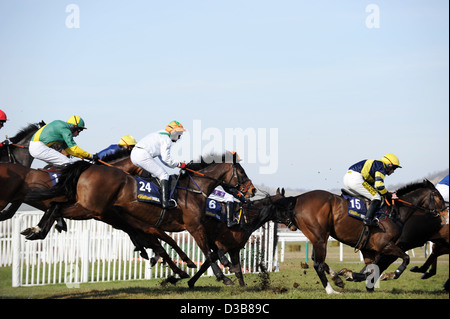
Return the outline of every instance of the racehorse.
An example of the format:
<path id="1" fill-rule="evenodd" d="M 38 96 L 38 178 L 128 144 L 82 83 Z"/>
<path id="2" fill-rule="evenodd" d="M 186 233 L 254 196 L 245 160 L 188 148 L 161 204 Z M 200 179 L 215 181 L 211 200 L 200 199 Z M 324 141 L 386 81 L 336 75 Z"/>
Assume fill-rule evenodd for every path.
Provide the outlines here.
<path id="1" fill-rule="evenodd" d="M 27 168 L 19 164 L 0 164 L 0 178 L 1 184 L 9 186 L 0 188 L 0 209 L 3 209 L 8 203 L 12 203 L 12 206 L 19 207 L 24 200 L 28 204 L 40 210 L 45 211 L 50 205 L 51 200 L 37 201 L 26 200 L 26 195 L 34 189 L 50 189 L 52 186 L 52 179 L 56 179 L 55 171 L 49 171 L 38 169 Z M 163 240 L 173 247 L 177 252 L 182 260 L 185 261 L 190 268 L 196 268 L 195 264 L 188 257 L 181 249 L 172 238 L 165 233 L 156 229 L 152 234 L 141 233 L 133 229 L 122 226 L 120 229 L 128 233 L 137 250 L 141 250 L 141 256 L 149 260 L 144 247 L 150 247 L 158 254 L 162 256 L 164 261 L 177 273 L 182 277 L 187 278 L 189 277 L 186 273 L 181 271 L 170 258 L 155 236 Z M 118 156 L 129 156 L 129 152 L 105 158 L 105 164 L 110 165 L 117 165 L 118 168 L 134 171 L 137 167 L 132 167 L 128 165 L 121 166 L 122 162 Z M 0 212 L 0 221 L 12 218 L 16 211 L 8 209 Z M 113 226 L 120 227 L 123 223 L 117 222 L 120 218 L 116 216 L 108 220 L 102 220 Z M 58 218 L 57 229 L 60 231 L 67 229 L 63 218 Z M 41 239 L 37 236 L 33 237 L 31 229 L 27 229 L 21 233 L 28 236 L 27 239 Z M 152 258 L 152 265 L 157 261 Z"/>
<path id="2" fill-rule="evenodd" d="M 0 166 L 3 166 L 3 163 L 17 163 L 29 168 L 34 158 L 29 153 L 28 148 L 30 140 L 33 134 L 38 131 L 41 127 L 45 125 L 45 121 L 33 124 L 30 124 L 26 127 L 22 129 L 14 136 L 9 139 L 12 143 L 0 149 Z M 4 197 L 0 196 L 0 221 L 5 220 L 12 217 L 20 207 L 21 202 L 12 203 L 6 210 L 2 210 L 11 202 L 9 201 L 5 202 Z M 0 172 L 0 185 L 2 185 L 2 192 L 6 190 L 4 185 L 14 188 L 14 184 L 7 183 L 3 180 L 4 174 Z M 2 171 L 7 167 L 2 167 L 0 171 Z"/>
<path id="3" fill-rule="evenodd" d="M 293 207 L 285 213 L 291 215 L 292 221 L 305 235 L 311 242 L 315 251 L 314 267 L 327 293 L 336 293 L 327 280 L 325 273 L 330 271 L 329 266 L 325 263 L 327 243 L 329 235 L 343 243 L 354 247 L 358 244 L 360 235 L 364 227 L 363 222 L 347 215 L 349 201 L 342 197 L 323 190 L 314 190 L 290 199 Z M 395 278 L 399 277 L 405 269 L 409 262 L 409 256 L 395 244 L 402 231 L 401 225 L 414 215 L 430 215 L 435 219 L 440 219 L 435 213 L 446 208 L 444 202 L 439 193 L 428 180 L 421 183 L 412 184 L 397 191 L 398 198 L 411 205 L 390 205 L 391 218 L 379 221 L 379 227 L 370 227 L 370 236 L 364 247 L 360 248 L 366 265 L 373 264 L 379 254 L 391 255 L 402 259 L 402 263 L 395 272 Z M 373 290 L 369 281 L 366 286 L 368 292 Z"/>
<path id="4" fill-rule="evenodd" d="M 218 162 L 216 157 L 203 157 L 199 163 L 189 163 L 186 168 L 196 173 L 188 172 L 179 175 L 177 190 L 177 198 L 178 206 L 165 212 L 157 205 L 137 201 L 137 184 L 134 178 L 121 170 L 113 167 L 95 165 L 82 161 L 75 162 L 62 170 L 59 183 L 49 190 L 38 190 L 29 194 L 29 199 L 36 200 L 52 199 L 56 203 L 47 210 L 35 231 L 41 237 L 45 237 L 56 218 L 61 217 L 76 219 L 87 219 L 94 218 L 108 221 L 109 215 L 121 216 L 122 222 L 139 231 L 148 232 L 158 224 L 158 228 L 164 231 L 176 232 L 187 229 L 194 238 L 207 259 L 211 262 L 217 261 L 217 254 L 212 253 L 209 246 L 205 229 L 203 224 L 206 199 L 218 185 L 223 185 L 237 189 L 247 197 L 253 197 L 256 190 L 241 165 L 237 162 L 236 154 L 230 156 L 227 152 L 221 156 Z"/>
<path id="5" fill-rule="evenodd" d="M 417 268 L 413 267 L 412 270 L 423 271 L 425 272 L 431 264 L 433 264 L 437 257 L 443 254 L 448 254 L 450 246 L 449 240 L 448 209 L 443 203 L 445 203 L 440 193 L 431 182 L 426 180 L 421 183 L 407 185 L 397 191 L 397 195 L 407 193 L 416 188 L 421 186 L 426 189 L 423 202 L 419 205 L 415 205 L 408 201 L 400 199 L 395 201 L 397 206 L 406 208 L 416 208 L 417 212 L 413 214 L 402 224 L 401 233 L 395 244 L 405 252 L 411 249 L 423 246 L 426 242 L 431 241 L 436 244 L 432 254 L 423 267 Z M 391 256 L 383 254 L 377 258 L 375 263 L 380 274 L 386 270 L 397 258 L 396 256 Z M 346 280 L 355 281 L 361 281 L 365 280 L 364 269 L 359 273 L 354 273 L 349 271 L 350 277 Z M 425 275 L 421 278 L 427 278 L 433 274 Z M 429 194 L 428 199 L 425 194 Z M 349 270 L 345 269 L 346 273 Z"/>
<path id="6" fill-rule="evenodd" d="M 19 163 L 29 168 L 34 158 L 29 154 L 28 148 L 30 140 L 34 133 L 38 131 L 42 127 L 46 124 L 43 120 L 40 123 L 30 124 L 26 127 L 22 129 L 13 137 L 9 138 L 12 143 L 0 149 L 0 163 Z"/>
<path id="7" fill-rule="evenodd" d="M 211 246 L 218 254 L 223 265 L 229 267 L 230 271 L 234 272 L 241 286 L 245 286 L 240 260 L 240 251 L 245 245 L 252 233 L 270 220 L 275 220 L 287 223 L 286 219 L 281 220 L 279 216 L 275 216 L 269 212 L 263 213 L 263 207 L 270 205 L 275 201 L 283 197 L 285 192 L 284 189 L 277 189 L 276 194 L 259 200 L 256 200 L 242 206 L 243 214 L 248 221 L 246 224 L 240 224 L 230 228 L 224 223 L 212 218 L 205 219 L 205 227 L 207 231 L 208 239 L 212 242 Z M 189 287 L 193 288 L 199 277 L 211 266 L 218 281 L 223 281 L 224 284 L 229 285 L 234 284 L 229 278 L 225 276 L 217 264 L 205 261 L 202 265 L 200 269 L 188 282 Z M 224 255 L 228 253 L 231 259 L 231 265 Z"/>
<path id="8" fill-rule="evenodd" d="M 411 272 L 419 273 L 423 273 L 421 279 L 427 279 L 437 274 L 437 258 L 442 255 L 450 253 L 448 245 L 439 242 L 434 244 L 433 243 L 432 252 L 422 266 L 415 266 L 410 269 Z M 448 237 L 449 228 L 448 224 L 443 227 L 443 231 L 447 233 Z M 431 269 L 428 273 L 427 271 L 431 266 Z"/>

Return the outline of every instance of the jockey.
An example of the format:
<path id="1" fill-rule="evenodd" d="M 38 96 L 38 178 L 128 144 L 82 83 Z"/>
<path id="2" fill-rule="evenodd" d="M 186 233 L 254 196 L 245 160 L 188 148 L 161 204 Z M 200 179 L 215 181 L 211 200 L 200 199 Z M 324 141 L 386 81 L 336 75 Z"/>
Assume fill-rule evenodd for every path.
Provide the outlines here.
<path id="1" fill-rule="evenodd" d="M 138 142 L 131 152 L 130 158 L 133 164 L 149 172 L 153 176 L 159 179 L 161 183 L 161 192 L 162 196 L 161 200 L 163 208 L 169 208 L 176 207 L 176 202 L 170 200 L 169 189 L 169 176 L 163 167 L 155 160 L 155 156 L 159 158 L 163 164 L 171 168 L 179 167 L 183 169 L 187 165 L 183 162 L 177 162 L 173 160 L 170 154 L 170 150 L 173 142 L 177 142 L 185 130 L 183 126 L 178 121 L 173 121 L 168 124 L 164 130 L 152 133 L 146 136 Z"/>
<path id="2" fill-rule="evenodd" d="M 71 116 L 67 122 L 56 120 L 46 125 L 37 131 L 33 136 L 30 142 L 29 149 L 30 154 L 35 158 L 42 160 L 50 164 L 59 166 L 67 164 L 71 162 L 69 158 L 60 153 L 54 149 L 50 148 L 53 144 L 61 144 L 65 151 L 70 155 L 81 158 L 93 159 L 97 157 L 97 154 L 93 155 L 83 150 L 74 142 L 73 138 L 79 135 L 82 130 L 86 129 L 84 120 L 77 116 Z"/>
<path id="3" fill-rule="evenodd" d="M 449 175 L 447 174 L 436 186 L 436 188 L 441 194 L 448 208 L 449 202 Z"/>
<path id="4" fill-rule="evenodd" d="M 4 111 L 0 110 L 0 129 L 2 128 L 7 120 L 7 117 Z M 0 143 L 0 149 L 7 145 L 11 144 L 11 143 L 9 139 L 6 139 L 6 140 Z"/>
<path id="5" fill-rule="evenodd" d="M 344 177 L 344 185 L 349 189 L 371 200 L 370 206 L 364 220 L 365 225 L 373 226 L 378 224 L 372 220 L 374 215 L 381 205 L 381 195 L 385 195 L 389 202 L 392 198 L 392 194 L 387 191 L 384 184 L 384 179 L 386 175 L 391 175 L 397 168 L 401 168 L 398 158 L 393 154 L 387 154 L 380 160 L 363 160 L 351 166 Z"/>
<path id="6" fill-rule="evenodd" d="M 126 135 L 122 137 L 118 143 L 119 144 L 113 144 L 111 145 L 107 148 L 101 151 L 97 154 L 100 160 L 102 160 L 105 156 L 110 155 L 114 153 L 118 150 L 124 149 L 128 149 L 130 152 L 138 142 L 130 135 Z"/>

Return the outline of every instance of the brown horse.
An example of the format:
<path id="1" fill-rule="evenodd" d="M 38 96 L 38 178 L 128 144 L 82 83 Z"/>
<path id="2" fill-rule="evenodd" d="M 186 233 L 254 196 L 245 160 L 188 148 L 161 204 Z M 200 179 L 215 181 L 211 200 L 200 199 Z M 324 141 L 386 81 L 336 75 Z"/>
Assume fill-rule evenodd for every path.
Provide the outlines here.
<path id="1" fill-rule="evenodd" d="M 41 127 L 45 125 L 45 121 L 43 121 L 34 124 L 30 124 L 26 127 L 22 129 L 14 136 L 8 139 L 13 143 L 0 148 L 0 163 L 19 163 L 29 168 L 34 158 L 29 154 L 28 148 L 30 140 L 34 133 L 38 131 Z"/>
<path id="2" fill-rule="evenodd" d="M 165 212 L 159 206 L 141 202 L 137 200 L 137 183 L 133 177 L 116 168 L 96 165 L 81 161 L 72 164 L 63 169 L 60 181 L 56 186 L 49 190 L 40 190 L 30 194 L 28 199 L 39 200 L 52 199 L 61 203 L 46 211 L 37 229 L 37 236 L 45 236 L 56 218 L 61 217 L 76 219 L 87 219 L 94 218 L 107 221 L 113 215 L 122 217 L 121 222 L 138 231 L 147 232 L 158 224 L 161 230 L 173 232 L 188 230 L 194 238 L 208 260 L 212 262 L 216 260 L 217 256 L 211 253 L 203 223 L 207 196 L 220 184 L 239 189 L 247 197 L 253 196 L 256 190 L 240 164 L 236 162 L 236 155 L 232 156 L 225 154 L 217 161 L 212 158 L 203 158 L 200 163 L 191 163 L 187 165 L 188 170 L 199 171 L 193 174 L 189 172 L 179 176 L 178 187 L 178 206 Z M 61 200 L 61 196 L 66 196 L 69 200 Z"/>
<path id="3" fill-rule="evenodd" d="M 53 184 L 53 179 L 56 179 L 55 171 L 49 171 L 38 169 L 27 168 L 19 164 L 0 164 L 0 184 L 9 186 L 0 188 L 0 210 L 10 203 L 17 208 L 24 202 L 40 210 L 44 211 L 49 208 L 51 200 L 34 201 L 26 200 L 26 195 L 33 190 L 40 189 L 50 189 Z M 162 256 L 164 260 L 176 272 L 187 278 L 187 274 L 183 272 L 175 265 L 159 242 L 154 236 L 163 240 L 173 247 L 177 252 L 182 260 L 185 261 L 190 268 L 196 268 L 195 264 L 188 257 L 181 249 L 172 238 L 162 231 L 155 229 L 149 234 L 140 233 L 132 229 L 124 228 L 118 228 L 128 233 L 137 250 L 141 250 L 141 256 L 149 260 L 144 247 L 149 247 Z M 115 165 L 119 168 L 133 172 L 137 169 L 123 160 L 123 156 L 129 156 L 129 152 L 122 154 L 118 154 L 105 159 L 108 165 Z M 0 221 L 12 218 L 16 211 L 8 209 L 0 211 Z M 58 218 L 56 228 L 60 231 L 67 229 L 63 218 Z M 114 227 L 119 217 L 108 220 L 103 221 L 110 224 Z M 27 229 L 21 233 L 28 236 L 32 233 L 32 229 Z M 33 237 L 31 236 L 27 239 L 42 239 L 37 236 Z M 152 264 L 157 262 L 152 258 Z M 121 222 L 116 224 L 122 225 Z"/>
<path id="4" fill-rule="evenodd" d="M 433 243 L 432 252 L 425 262 L 422 266 L 415 266 L 410 269 L 411 272 L 419 273 L 423 273 L 421 279 L 427 279 L 437 274 L 437 261 L 438 257 L 445 254 L 449 254 L 450 250 L 449 251 L 449 246 L 443 243 L 439 242 L 434 244 Z M 448 224 L 442 227 L 442 231 L 446 233 L 448 238 L 449 226 Z M 428 270 L 431 266 L 431 269 L 428 273 Z"/>
<path id="5" fill-rule="evenodd" d="M 361 232 L 364 227 L 363 222 L 347 215 L 348 201 L 342 197 L 323 190 L 315 190 L 290 198 L 293 208 L 288 211 L 294 224 L 300 229 L 311 242 L 315 251 L 314 267 L 327 293 L 336 293 L 327 280 L 325 273 L 331 270 L 325 262 L 328 237 L 332 236 L 339 241 L 353 247 L 357 245 Z M 373 264 L 377 256 L 381 254 L 391 255 L 403 259 L 402 263 L 395 272 L 395 278 L 399 277 L 409 262 L 409 256 L 395 244 L 401 233 L 401 226 L 414 214 L 433 214 L 437 211 L 445 209 L 445 205 L 439 193 L 429 181 L 421 182 L 398 191 L 397 196 L 411 205 L 396 206 L 396 219 L 390 218 L 379 222 L 379 227 L 370 227 L 370 237 L 365 246 L 361 248 L 366 265 Z M 369 282 L 366 287 L 370 292 L 373 287 Z"/>
<path id="6" fill-rule="evenodd" d="M 272 212 L 262 213 L 264 207 L 283 197 L 285 192 L 283 188 L 281 192 L 278 188 L 276 194 L 259 200 L 256 200 L 242 206 L 243 212 L 248 222 L 244 224 L 242 223 L 231 228 L 228 228 L 225 223 L 212 218 L 205 219 L 205 227 L 207 231 L 208 238 L 211 242 L 211 246 L 218 254 L 223 265 L 229 267 L 230 271 L 234 272 L 241 286 L 245 286 L 240 260 L 240 251 L 245 245 L 252 233 L 270 220 L 279 221 L 287 224 L 288 220 L 284 217 L 276 216 Z M 189 280 L 188 285 L 192 288 L 203 273 L 211 266 L 218 281 L 223 281 L 224 284 L 229 285 L 234 283 L 229 278 L 225 276 L 219 267 L 215 262 L 211 264 L 205 261 L 198 272 Z M 225 256 L 227 252 L 231 259 L 231 265 Z"/>
<path id="7" fill-rule="evenodd" d="M 22 129 L 13 137 L 9 138 L 12 144 L 7 145 L 0 149 L 0 166 L 4 163 L 17 163 L 29 168 L 34 158 L 29 154 L 28 147 L 32 135 L 46 124 L 42 121 L 34 124 L 30 124 L 26 127 Z M 20 207 L 21 202 L 13 202 L 7 209 L 3 209 L 11 202 L 4 199 L 8 197 L 0 195 L 0 221 L 5 220 L 12 217 Z M 6 191 L 10 192 L 9 188 L 14 189 L 18 185 L 7 183 L 3 178 L 6 176 L 2 173 L 7 167 L 0 168 L 0 181 L 1 189 L 0 193 Z M 4 186 L 8 184 L 8 187 Z"/>

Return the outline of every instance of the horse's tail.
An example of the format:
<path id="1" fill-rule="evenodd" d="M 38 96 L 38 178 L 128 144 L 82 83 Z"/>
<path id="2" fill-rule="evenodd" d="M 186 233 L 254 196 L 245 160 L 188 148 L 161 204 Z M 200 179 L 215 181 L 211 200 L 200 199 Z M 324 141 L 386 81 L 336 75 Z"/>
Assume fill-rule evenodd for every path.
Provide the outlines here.
<path id="1" fill-rule="evenodd" d="M 26 201 L 41 201 L 50 199 L 62 196 L 65 196 L 71 202 L 76 202 L 76 191 L 78 180 L 81 174 L 86 170 L 94 164 L 92 164 L 86 161 L 77 161 L 73 163 L 68 165 L 61 170 L 61 174 L 58 178 L 58 183 L 54 186 L 49 189 L 36 189 L 28 194 L 26 197 Z"/>

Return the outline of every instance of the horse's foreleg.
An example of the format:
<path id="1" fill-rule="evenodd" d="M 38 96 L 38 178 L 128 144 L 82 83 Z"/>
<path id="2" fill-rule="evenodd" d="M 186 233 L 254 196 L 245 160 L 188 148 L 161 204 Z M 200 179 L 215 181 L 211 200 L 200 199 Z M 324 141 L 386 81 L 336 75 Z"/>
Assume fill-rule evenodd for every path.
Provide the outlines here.
<path id="1" fill-rule="evenodd" d="M 404 271 L 406 268 L 410 261 L 410 257 L 404 251 L 394 244 L 394 243 L 390 242 L 383 250 L 381 253 L 383 254 L 395 256 L 402 259 L 402 264 L 395 270 L 394 275 L 394 279 L 398 279 Z"/>
<path id="2" fill-rule="evenodd" d="M 314 263 L 314 268 L 320 279 L 323 286 L 328 294 L 338 294 L 331 286 L 327 279 L 326 274 L 326 270 L 328 270 L 327 266 L 325 262 L 326 252 L 326 241 L 321 241 L 323 242 L 319 242 L 313 243 L 314 250 L 315 254 Z"/>
<path id="3" fill-rule="evenodd" d="M 234 285 L 233 281 L 224 275 L 224 274 L 217 263 L 216 262 L 211 264 L 211 268 L 213 269 L 214 274 L 216 277 L 217 281 L 221 281 L 226 285 Z"/>
<path id="4" fill-rule="evenodd" d="M 245 286 L 244 277 L 243 279 L 242 269 L 240 261 L 240 250 L 231 250 L 233 251 L 229 251 L 229 253 L 236 277 L 238 278 L 240 286 Z"/>
<path id="5" fill-rule="evenodd" d="M 173 239 L 173 238 L 168 235 L 163 231 L 161 231 L 157 230 L 156 235 L 158 237 L 162 240 L 164 241 L 172 247 L 178 254 L 182 260 L 186 263 L 189 268 L 198 268 L 195 264 L 187 255 L 178 245 Z"/>
<path id="6" fill-rule="evenodd" d="M 212 263 L 210 262 L 206 259 L 205 261 L 197 272 L 188 282 L 188 284 L 189 288 L 193 288 L 196 282 L 200 277 L 203 273 L 205 273 Z"/>

